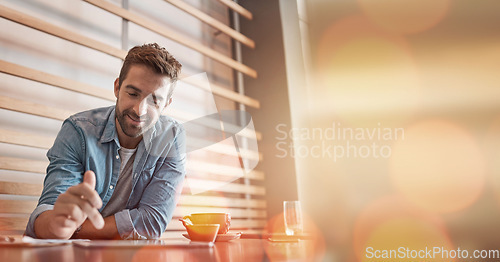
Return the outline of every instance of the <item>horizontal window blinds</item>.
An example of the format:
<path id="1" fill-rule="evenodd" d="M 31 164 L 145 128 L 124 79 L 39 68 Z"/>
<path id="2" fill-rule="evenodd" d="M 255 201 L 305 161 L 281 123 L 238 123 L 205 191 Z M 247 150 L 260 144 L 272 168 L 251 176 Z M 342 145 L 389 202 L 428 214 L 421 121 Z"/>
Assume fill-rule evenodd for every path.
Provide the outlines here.
<path id="1" fill-rule="evenodd" d="M 230 8 L 218 2 L 208 4 L 202 1 L 186 3 L 170 0 L 130 1 L 128 9 L 121 6 L 121 2 L 97 0 L 71 1 L 39 1 L 31 2 L 4 1 L 0 8 L 0 24 L 8 37 L 0 38 L 0 79 L 2 92 L 0 103 L 0 234 L 21 234 L 42 190 L 43 177 L 48 163 L 44 155 L 51 146 L 63 120 L 74 113 L 88 109 L 114 104 L 115 100 L 112 88 L 112 82 L 119 72 L 120 62 L 125 57 L 127 50 L 119 48 L 123 31 L 120 20 L 138 26 L 129 28 L 127 43 L 129 47 L 147 42 L 157 42 L 167 47 L 184 65 L 182 78 L 183 86 L 190 86 L 190 91 L 181 87 L 174 92 L 175 106 L 166 110 L 166 114 L 185 122 L 221 109 L 225 110 L 238 109 L 240 104 L 259 109 L 259 101 L 235 91 L 234 70 L 250 77 L 257 77 L 256 71 L 232 58 L 232 39 L 252 48 L 256 45 L 252 40 L 228 26 L 229 12 L 234 9 L 235 2 Z M 257 161 L 262 160 L 262 154 L 255 149 L 242 147 L 235 150 L 236 143 L 229 139 L 197 150 L 188 154 L 187 177 L 178 207 L 164 237 L 180 236 L 184 231 L 178 218 L 193 212 L 230 212 L 233 218 L 231 230 L 261 233 L 266 223 L 265 188 L 261 185 L 266 175 L 256 169 L 244 173 L 240 163 L 243 159 Z M 209 133 L 220 128 L 220 123 L 210 118 L 200 123 L 200 131 Z M 237 134 L 244 139 L 261 139 L 262 134 L 246 126 Z M 160 8 L 176 19 L 171 22 L 159 19 L 155 15 Z M 213 18 L 209 14 L 213 8 L 228 14 L 222 22 Z M 225 35 L 214 35 L 202 25 L 207 24 L 212 30 L 220 30 Z M 202 135 L 187 143 L 206 144 Z M 202 73 L 206 78 L 190 77 Z M 220 67 L 209 60 L 222 64 L 226 69 Z"/>

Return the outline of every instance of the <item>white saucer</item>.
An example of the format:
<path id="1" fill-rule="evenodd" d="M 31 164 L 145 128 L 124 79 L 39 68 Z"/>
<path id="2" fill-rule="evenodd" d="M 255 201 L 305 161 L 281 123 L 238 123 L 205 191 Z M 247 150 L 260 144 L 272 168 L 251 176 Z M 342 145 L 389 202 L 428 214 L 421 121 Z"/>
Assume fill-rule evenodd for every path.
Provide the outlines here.
<path id="1" fill-rule="evenodd" d="M 222 234 L 218 234 L 215 241 L 218 242 L 226 242 L 232 240 L 239 239 L 241 235 L 241 232 L 237 232 L 239 233 L 232 233 Z M 181 234 L 188 239 L 190 239 L 189 235 L 186 232 L 185 234 Z"/>

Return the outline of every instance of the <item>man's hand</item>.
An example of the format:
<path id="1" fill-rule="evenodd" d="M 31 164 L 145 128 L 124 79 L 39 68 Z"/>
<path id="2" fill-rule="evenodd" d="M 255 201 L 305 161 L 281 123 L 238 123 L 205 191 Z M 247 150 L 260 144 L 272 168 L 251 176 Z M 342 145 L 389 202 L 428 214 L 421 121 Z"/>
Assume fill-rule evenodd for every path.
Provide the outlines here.
<path id="1" fill-rule="evenodd" d="M 40 238 L 50 238 L 69 239 L 77 228 L 88 218 L 92 223 L 96 229 L 101 229 L 104 225 L 104 220 L 98 210 L 102 205 L 102 201 L 95 189 L 96 178 L 94 172 L 89 170 L 85 172 L 83 182 L 77 185 L 71 187 L 64 193 L 60 195 L 57 199 L 53 210 L 44 212 L 35 220 L 35 233 Z"/>

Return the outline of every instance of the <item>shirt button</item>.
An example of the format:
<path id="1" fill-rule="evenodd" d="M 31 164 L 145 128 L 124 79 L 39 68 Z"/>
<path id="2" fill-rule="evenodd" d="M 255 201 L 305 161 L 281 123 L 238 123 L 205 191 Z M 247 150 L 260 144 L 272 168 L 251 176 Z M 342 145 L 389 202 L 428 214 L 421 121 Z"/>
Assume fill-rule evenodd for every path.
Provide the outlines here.
<path id="1" fill-rule="evenodd" d="M 115 187 L 112 185 L 111 184 L 109 188 L 112 189 Z"/>
<path id="2" fill-rule="evenodd" d="M 135 173 L 134 176 L 135 179 L 137 177 L 137 173 Z"/>
<path id="3" fill-rule="evenodd" d="M 119 159 L 119 155 L 116 155 L 116 159 Z"/>

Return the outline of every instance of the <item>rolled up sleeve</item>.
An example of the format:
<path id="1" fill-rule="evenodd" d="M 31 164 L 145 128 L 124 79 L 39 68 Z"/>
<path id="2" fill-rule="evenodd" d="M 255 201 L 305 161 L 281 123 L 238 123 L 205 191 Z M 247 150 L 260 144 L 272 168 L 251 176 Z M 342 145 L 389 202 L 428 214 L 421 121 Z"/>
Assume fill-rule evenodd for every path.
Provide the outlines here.
<path id="1" fill-rule="evenodd" d="M 37 206 L 30 216 L 25 232 L 25 235 L 33 238 L 37 238 L 34 228 L 34 223 L 38 216 L 44 212 L 50 210 L 52 210 L 54 206 L 52 205 L 46 204 L 42 204 L 38 206 Z"/>
<path id="2" fill-rule="evenodd" d="M 36 237 L 34 229 L 34 222 L 40 214 L 48 210 L 52 210 L 57 198 L 60 194 L 65 192 L 68 188 L 81 182 L 83 173 L 82 154 L 83 147 L 81 134 L 75 128 L 72 123 L 66 120 L 63 124 L 61 129 L 51 149 L 47 151 L 47 156 L 50 161 L 44 181 L 44 187 L 37 206 L 30 216 L 26 228 L 25 235 L 32 237 Z"/>

